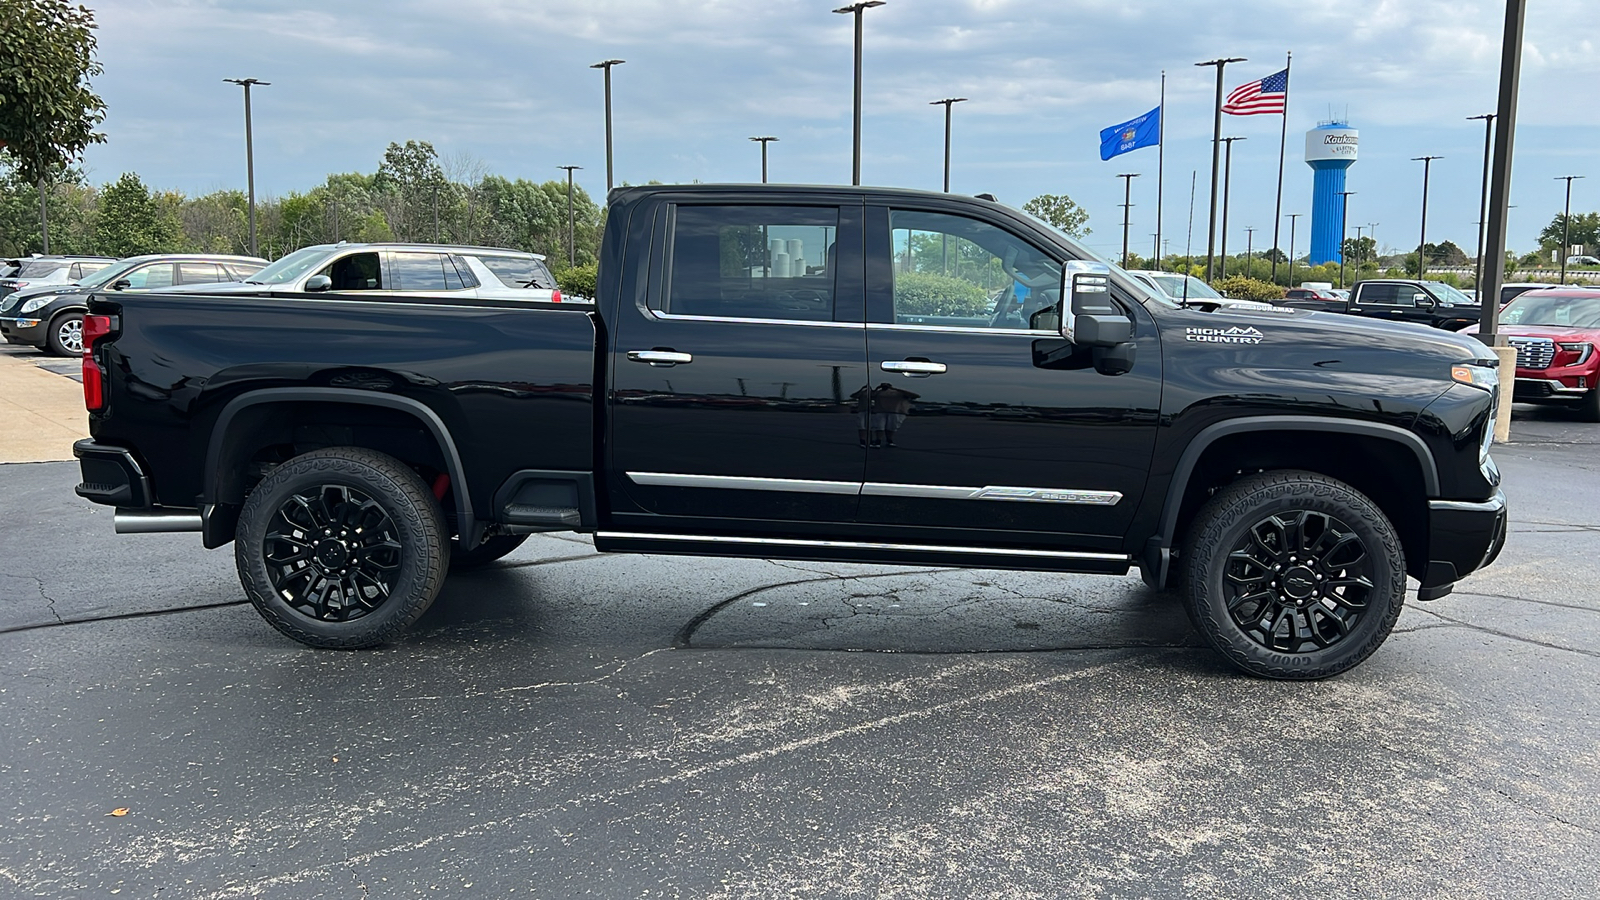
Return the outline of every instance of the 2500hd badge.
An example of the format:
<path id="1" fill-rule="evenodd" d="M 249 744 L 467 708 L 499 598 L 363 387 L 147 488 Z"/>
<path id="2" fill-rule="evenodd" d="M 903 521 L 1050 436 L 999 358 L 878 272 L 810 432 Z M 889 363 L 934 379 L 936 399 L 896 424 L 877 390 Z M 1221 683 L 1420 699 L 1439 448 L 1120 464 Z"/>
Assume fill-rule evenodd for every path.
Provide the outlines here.
<path id="1" fill-rule="evenodd" d="M 1264 334 L 1254 327 L 1234 327 L 1225 328 L 1191 327 L 1186 328 L 1186 341 L 1190 342 L 1236 344 L 1261 344 L 1264 339 Z"/>

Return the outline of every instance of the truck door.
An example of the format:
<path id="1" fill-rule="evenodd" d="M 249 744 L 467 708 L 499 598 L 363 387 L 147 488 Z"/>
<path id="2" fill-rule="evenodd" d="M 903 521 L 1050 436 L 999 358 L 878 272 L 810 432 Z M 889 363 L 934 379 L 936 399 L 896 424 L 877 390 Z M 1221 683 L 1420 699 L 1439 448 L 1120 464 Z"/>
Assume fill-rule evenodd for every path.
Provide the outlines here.
<path id="1" fill-rule="evenodd" d="M 630 522 L 635 527 L 770 531 L 794 521 L 850 522 L 855 516 L 866 454 L 861 403 L 867 385 L 860 201 L 799 194 L 792 203 L 768 193 L 757 203 L 694 201 L 657 207 L 646 288 L 621 299 L 614 321 L 611 361 L 610 457 L 613 510 L 621 522 L 647 515 L 652 519 Z M 702 524 L 661 525 L 660 516 L 701 517 Z"/>
<path id="2" fill-rule="evenodd" d="M 1062 261 L 1003 224 L 952 212 L 867 206 L 868 342 L 871 411 L 866 474 L 860 513 L 861 522 L 900 527 L 902 539 L 938 540 L 937 528 L 987 531 L 992 542 L 1111 547 L 1121 540 L 1141 499 L 1151 460 L 1161 388 L 1161 354 L 1154 322 L 1130 296 L 1118 298 L 1134 315 L 1138 348 L 1134 370 L 1114 377 L 1096 372 L 1088 348 L 1073 349 L 1057 330 Z"/>

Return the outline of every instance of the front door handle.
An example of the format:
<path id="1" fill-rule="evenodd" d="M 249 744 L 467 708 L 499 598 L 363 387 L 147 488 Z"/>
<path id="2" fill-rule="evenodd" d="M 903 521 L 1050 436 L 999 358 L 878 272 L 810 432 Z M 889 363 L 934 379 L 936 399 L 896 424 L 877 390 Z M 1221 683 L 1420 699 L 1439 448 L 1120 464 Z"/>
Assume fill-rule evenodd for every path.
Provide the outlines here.
<path id="1" fill-rule="evenodd" d="M 924 377 L 947 372 L 947 366 L 942 363 L 920 360 L 906 360 L 894 361 L 882 361 L 880 367 L 883 371 L 900 373 L 908 377 Z"/>
<path id="2" fill-rule="evenodd" d="M 692 354 L 670 350 L 629 350 L 626 355 L 629 361 L 648 363 L 653 366 L 662 367 L 670 367 L 681 364 L 687 364 L 693 361 Z"/>

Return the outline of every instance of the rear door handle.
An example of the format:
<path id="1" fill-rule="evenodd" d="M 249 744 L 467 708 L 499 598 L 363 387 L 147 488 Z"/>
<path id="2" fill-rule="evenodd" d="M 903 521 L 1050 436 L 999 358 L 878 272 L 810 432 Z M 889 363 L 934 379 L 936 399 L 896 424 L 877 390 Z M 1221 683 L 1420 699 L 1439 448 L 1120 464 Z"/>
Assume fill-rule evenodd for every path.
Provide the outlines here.
<path id="1" fill-rule="evenodd" d="M 947 366 L 942 363 L 920 360 L 906 360 L 894 361 L 882 361 L 880 368 L 887 372 L 896 372 L 911 377 L 924 377 L 947 372 Z"/>
<path id="2" fill-rule="evenodd" d="M 626 355 L 629 361 L 648 363 L 653 366 L 666 367 L 690 363 L 694 360 L 692 354 L 670 350 L 629 350 Z"/>

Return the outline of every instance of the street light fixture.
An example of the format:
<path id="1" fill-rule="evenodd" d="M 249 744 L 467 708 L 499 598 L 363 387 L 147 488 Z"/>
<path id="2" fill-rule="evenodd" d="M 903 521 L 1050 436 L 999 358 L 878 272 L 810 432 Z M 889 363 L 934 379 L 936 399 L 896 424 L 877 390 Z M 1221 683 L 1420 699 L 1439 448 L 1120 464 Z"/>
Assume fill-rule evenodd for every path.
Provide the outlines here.
<path id="1" fill-rule="evenodd" d="M 1563 240 L 1561 249 L 1559 254 L 1561 262 L 1560 271 L 1560 284 L 1566 285 L 1567 256 L 1570 246 L 1570 216 L 1571 184 L 1573 180 L 1585 178 L 1585 176 L 1570 176 L 1557 176 L 1554 180 L 1564 180 L 1566 184 L 1566 200 L 1563 218 Z"/>
<path id="2" fill-rule="evenodd" d="M 767 146 L 769 142 L 774 142 L 780 139 L 773 136 L 752 136 L 748 140 L 760 143 L 761 149 L 761 183 L 766 184 L 768 181 L 768 161 Z"/>
<path id="3" fill-rule="evenodd" d="M 1480 214 L 1478 222 L 1478 242 L 1474 286 L 1475 290 L 1481 290 L 1484 242 L 1484 230 L 1487 217 L 1486 213 L 1489 194 L 1489 182 L 1491 167 L 1491 153 L 1493 133 L 1493 122 L 1497 118 L 1497 114 L 1484 114 L 1467 118 L 1470 120 L 1485 120 L 1485 130 L 1484 160 L 1480 204 Z"/>
<path id="4" fill-rule="evenodd" d="M 251 87 L 256 85 L 265 86 L 272 84 L 255 78 L 234 79 L 230 78 L 222 80 L 244 87 L 244 100 L 247 159 L 249 253 L 253 256 L 258 255 L 256 216 L 253 171 L 253 142 L 251 100 Z"/>
<path id="5" fill-rule="evenodd" d="M 1419 238 L 1418 257 L 1418 277 L 1421 281 L 1425 276 L 1425 249 L 1426 219 L 1429 177 L 1431 161 L 1442 157 L 1437 155 L 1412 158 L 1412 161 L 1424 161 L 1424 174 L 1421 209 L 1421 233 Z"/>
<path id="6" fill-rule="evenodd" d="M 1341 208 L 1340 232 L 1341 236 L 1340 255 L 1339 286 L 1341 290 L 1344 289 L 1345 250 L 1344 245 L 1348 228 L 1347 224 L 1348 197 L 1358 192 L 1350 191 L 1340 191 L 1342 199 Z"/>
<path id="7" fill-rule="evenodd" d="M 601 62 L 591 65 L 590 69 L 604 69 L 605 142 L 606 146 L 607 178 L 607 187 L 608 195 L 613 186 L 612 97 L 611 74 L 612 67 L 626 62 L 621 59 L 608 59 Z"/>
<path id="8" fill-rule="evenodd" d="M 1224 69 L 1227 64 L 1246 61 L 1246 58 L 1220 58 L 1194 64 L 1201 67 L 1208 66 L 1216 66 L 1216 91 L 1214 113 L 1213 155 L 1211 173 L 1210 210 L 1208 222 L 1208 252 L 1205 278 L 1208 283 L 1212 280 L 1217 204 L 1218 174 L 1220 143 L 1221 110 L 1223 97 Z"/>
<path id="9" fill-rule="evenodd" d="M 1131 178 L 1139 177 L 1139 173 L 1125 173 L 1117 176 L 1125 181 L 1125 202 L 1121 205 L 1124 209 L 1123 236 L 1123 244 L 1121 262 L 1122 267 L 1126 269 L 1128 265 L 1129 243 L 1129 229 L 1131 206 Z"/>
<path id="10" fill-rule="evenodd" d="M 966 102 L 968 98 L 957 97 L 931 101 L 929 105 L 943 105 L 945 109 L 944 169 L 943 174 L 943 189 L 946 193 L 950 192 L 951 143 L 952 109 L 954 103 Z"/>
<path id="11" fill-rule="evenodd" d="M 852 185 L 860 185 L 861 155 L 862 81 L 862 50 L 863 36 L 862 13 L 867 9 L 885 5 L 886 0 L 864 0 L 856 3 L 835 9 L 831 12 L 842 14 L 854 14 L 854 101 Z"/>
<path id="12" fill-rule="evenodd" d="M 573 171 L 581 169 L 581 166 L 571 165 L 563 165 L 557 167 L 567 171 L 567 194 L 569 218 L 569 267 L 575 267 L 575 219 L 573 199 Z"/>
<path id="13" fill-rule="evenodd" d="M 1229 201 L 1231 194 L 1231 150 L 1233 142 L 1247 138 L 1242 137 L 1228 137 L 1219 139 L 1228 146 L 1225 152 L 1224 173 L 1220 259 L 1220 277 L 1226 277 L 1226 270 L 1227 256 L 1226 251 L 1229 211 Z"/>

